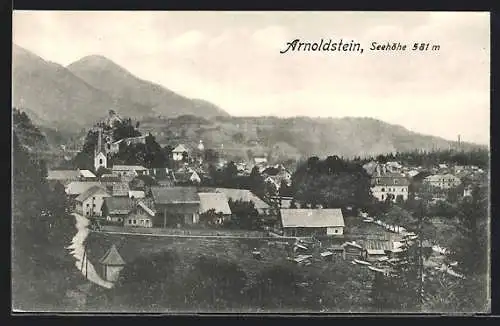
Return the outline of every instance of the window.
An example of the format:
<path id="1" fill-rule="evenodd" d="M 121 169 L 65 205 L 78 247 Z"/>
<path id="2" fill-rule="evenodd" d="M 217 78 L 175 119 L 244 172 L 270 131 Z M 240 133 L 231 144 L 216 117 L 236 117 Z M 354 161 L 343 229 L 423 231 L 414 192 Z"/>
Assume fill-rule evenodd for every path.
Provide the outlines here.
<path id="1" fill-rule="evenodd" d="M 91 205 L 88 203 L 87 202 L 86 207 L 89 207 Z"/>
<path id="2" fill-rule="evenodd" d="M 97 198 L 95 197 L 91 198 L 94 200 Z"/>
<path id="3" fill-rule="evenodd" d="M 334 232 L 337 233 L 338 233 L 338 230 L 336 228 Z"/>
<path id="4" fill-rule="evenodd" d="M 128 224 L 132 224 L 132 220 L 128 220 Z"/>
<path id="5" fill-rule="evenodd" d="M 96 204 L 93 204 L 94 209 L 96 206 Z"/>
<path id="6" fill-rule="evenodd" d="M 133 220 L 133 224 L 136 224 L 136 220 Z"/>
<path id="7" fill-rule="evenodd" d="M 144 224 L 144 220 L 139 221 L 142 223 L 140 224 Z"/>
<path id="8" fill-rule="evenodd" d="M 381 199 L 384 200 L 384 195 L 381 195 Z"/>
<path id="9" fill-rule="evenodd" d="M 381 191 L 384 192 L 385 190 L 385 188 L 382 188 Z"/>
<path id="10" fill-rule="evenodd" d="M 103 160 L 101 159 L 99 159 L 99 164 L 103 164 Z"/>
<path id="11" fill-rule="evenodd" d="M 398 182 L 397 179 L 394 179 L 394 183 L 395 185 L 399 183 Z"/>

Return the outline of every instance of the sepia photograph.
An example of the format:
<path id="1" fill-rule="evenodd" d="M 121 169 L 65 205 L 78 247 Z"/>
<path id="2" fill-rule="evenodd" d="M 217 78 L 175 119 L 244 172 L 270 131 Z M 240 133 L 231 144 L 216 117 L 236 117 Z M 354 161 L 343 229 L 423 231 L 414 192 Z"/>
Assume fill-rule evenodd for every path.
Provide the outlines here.
<path id="1" fill-rule="evenodd" d="M 490 12 L 234 11 L 12 11 L 12 118 L 11 309 L 13 313 L 62 313 L 265 314 L 490 313 Z"/>

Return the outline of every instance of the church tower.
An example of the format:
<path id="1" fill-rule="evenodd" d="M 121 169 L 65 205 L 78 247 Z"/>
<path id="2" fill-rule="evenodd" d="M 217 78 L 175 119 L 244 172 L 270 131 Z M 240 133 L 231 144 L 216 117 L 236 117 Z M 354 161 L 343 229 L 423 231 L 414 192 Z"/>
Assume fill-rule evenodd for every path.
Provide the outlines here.
<path id="1" fill-rule="evenodd" d="M 94 167 L 95 171 L 96 171 L 101 167 L 107 168 L 107 157 L 104 150 L 103 151 L 102 142 L 102 128 L 98 128 L 98 134 L 97 145 L 95 149 L 94 160 Z"/>

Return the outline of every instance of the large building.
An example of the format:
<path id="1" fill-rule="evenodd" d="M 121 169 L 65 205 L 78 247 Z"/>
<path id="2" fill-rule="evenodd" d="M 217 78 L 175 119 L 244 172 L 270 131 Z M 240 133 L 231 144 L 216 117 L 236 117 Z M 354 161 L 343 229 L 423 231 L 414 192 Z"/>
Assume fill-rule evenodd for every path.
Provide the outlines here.
<path id="1" fill-rule="evenodd" d="M 343 235 L 345 224 L 341 209 L 280 209 L 281 221 L 285 236 L 309 237 L 315 235 L 321 236 L 326 235 Z"/>
<path id="2" fill-rule="evenodd" d="M 408 199 L 409 184 L 410 184 L 409 180 L 404 176 L 400 174 L 396 173 L 388 173 L 382 174 L 376 173 L 372 178 L 371 191 L 373 196 L 380 201 L 385 201 L 388 197 L 392 197 L 392 200 L 395 202 L 399 196 L 401 198 L 404 200 Z"/>
<path id="3" fill-rule="evenodd" d="M 448 189 L 456 187 L 461 184 L 461 179 L 451 174 L 435 174 L 437 175 L 432 175 L 427 177 L 424 179 L 424 183 L 431 185 L 431 186 L 443 189 Z"/>

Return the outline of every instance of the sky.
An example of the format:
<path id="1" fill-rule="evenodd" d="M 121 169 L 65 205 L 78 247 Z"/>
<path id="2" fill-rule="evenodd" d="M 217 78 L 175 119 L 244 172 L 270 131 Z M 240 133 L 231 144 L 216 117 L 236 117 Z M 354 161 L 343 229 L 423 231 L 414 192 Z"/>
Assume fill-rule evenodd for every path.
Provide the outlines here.
<path id="1" fill-rule="evenodd" d="M 490 32 L 489 13 L 483 12 L 245 12 L 178 11 L 172 12 L 123 11 L 119 12 L 15 11 L 13 15 L 13 42 L 49 61 L 67 65 L 87 55 L 104 55 L 140 78 L 160 84 L 184 96 L 208 100 L 235 116 L 275 115 L 280 117 L 297 116 L 326 117 L 370 117 L 403 126 L 413 131 L 455 140 L 460 133 L 462 141 L 489 144 L 490 108 Z M 361 44 L 364 52 L 293 52 L 281 53 L 294 38 L 306 42 L 353 40 Z M 410 50 L 398 52 L 368 51 L 372 42 L 399 42 L 411 48 L 416 41 L 440 45 L 440 51 L 414 52 Z"/>

